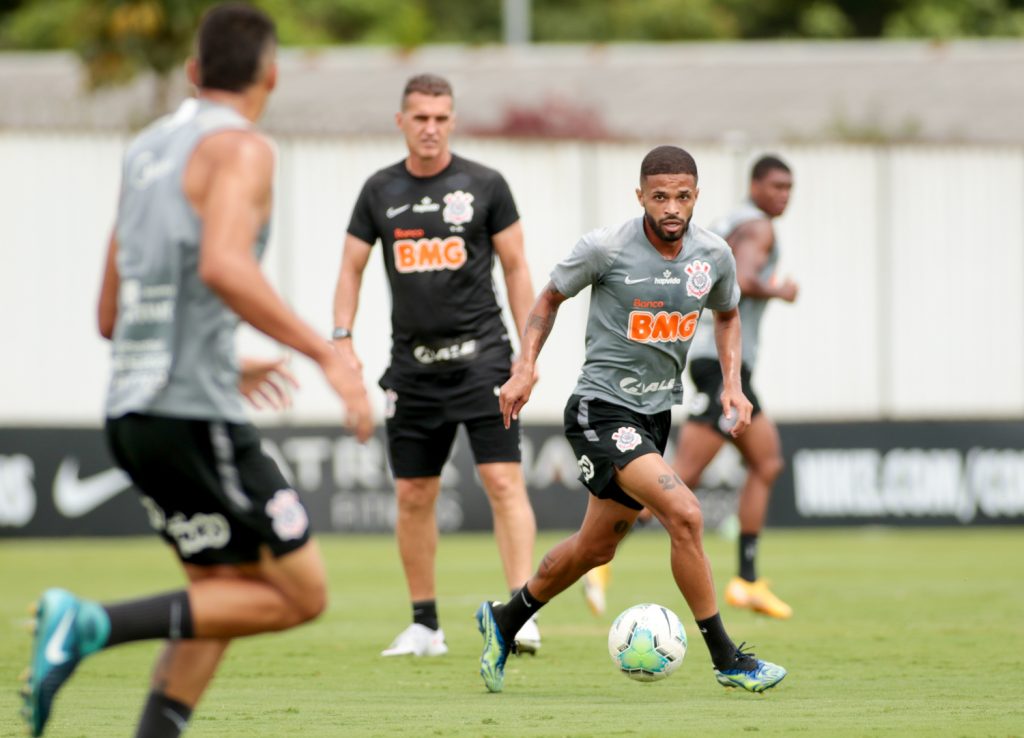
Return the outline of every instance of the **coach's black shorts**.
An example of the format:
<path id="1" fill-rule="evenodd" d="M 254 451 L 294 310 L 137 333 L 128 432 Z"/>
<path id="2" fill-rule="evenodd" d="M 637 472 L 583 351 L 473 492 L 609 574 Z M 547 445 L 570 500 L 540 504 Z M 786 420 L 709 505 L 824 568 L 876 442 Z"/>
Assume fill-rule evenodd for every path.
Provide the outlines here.
<path id="1" fill-rule="evenodd" d="M 688 420 L 712 426 L 721 435 L 731 439 L 729 432 L 734 424 L 729 419 L 724 417 L 721 396 L 723 385 L 720 363 L 715 359 L 694 359 L 689 364 L 689 373 L 697 391 L 689 406 Z M 741 387 L 744 394 L 753 406 L 752 418 L 761 412 L 760 404 L 751 384 L 751 371 L 746 364 L 741 364 Z"/>
<path id="2" fill-rule="evenodd" d="M 513 420 L 509 429 L 505 429 L 498 399 L 501 384 L 504 380 L 468 385 L 452 384 L 435 379 L 419 387 L 398 389 L 382 385 L 387 395 L 386 426 L 390 464 L 395 478 L 433 477 L 439 475 L 450 454 L 458 426 L 465 425 L 476 464 L 521 461 L 520 428 L 517 420 Z"/>
<path id="3" fill-rule="evenodd" d="M 579 479 L 597 498 L 613 500 L 635 510 L 643 509 L 643 505 L 627 494 L 614 479 L 615 471 L 624 467 L 635 458 L 654 452 L 663 455 L 667 444 L 671 422 L 671 412 L 667 410 L 653 415 L 646 415 L 622 406 L 592 397 L 571 395 L 564 411 L 565 434 L 575 453 L 580 471 Z"/>
<path id="4" fill-rule="evenodd" d="M 260 545 L 265 543 L 276 557 L 301 548 L 310 538 L 308 511 L 275 464 L 261 449 L 259 435 L 252 425 L 135 414 L 106 421 L 108 445 L 117 464 L 127 472 L 140 492 L 151 524 L 177 551 L 183 562 L 200 565 L 233 564 L 258 561 Z"/>

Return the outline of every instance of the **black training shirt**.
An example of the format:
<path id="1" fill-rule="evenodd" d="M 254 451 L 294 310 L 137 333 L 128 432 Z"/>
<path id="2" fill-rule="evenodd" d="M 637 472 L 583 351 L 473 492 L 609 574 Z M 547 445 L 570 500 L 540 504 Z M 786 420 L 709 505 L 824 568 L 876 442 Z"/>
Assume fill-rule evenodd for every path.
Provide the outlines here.
<path id="1" fill-rule="evenodd" d="M 386 377 L 400 381 L 428 374 L 447 373 L 473 365 L 490 364 L 507 371 L 512 350 L 491 279 L 495 253 L 490 237 L 518 221 L 519 217 L 510 189 L 499 172 L 453 154 L 450 164 L 439 174 L 423 178 L 410 175 L 403 161 L 378 171 L 365 182 L 354 208 L 347 232 L 371 245 L 380 239 L 392 297 L 392 359 Z M 363 293 L 362 310 L 384 304 Z"/>

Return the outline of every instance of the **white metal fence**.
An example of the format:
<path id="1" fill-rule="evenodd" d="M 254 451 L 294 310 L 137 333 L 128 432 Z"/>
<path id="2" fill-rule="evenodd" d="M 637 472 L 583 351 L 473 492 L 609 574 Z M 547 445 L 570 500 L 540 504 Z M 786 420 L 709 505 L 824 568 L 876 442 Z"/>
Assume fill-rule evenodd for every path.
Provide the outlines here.
<path id="1" fill-rule="evenodd" d="M 781 269 L 802 285 L 799 302 L 769 308 L 755 383 L 764 403 L 780 419 L 968 418 L 1021 416 L 1024 406 L 1024 149 L 973 147 L 780 146 L 775 150 L 792 163 L 797 183 L 789 212 L 776 224 L 782 246 Z M 38 135 L 22 132 L 0 132 L 0 424 L 99 424 L 107 365 L 107 348 L 95 331 L 94 308 L 106 240 L 114 214 L 123 137 L 106 135 Z M 403 156 L 402 141 L 395 139 L 281 138 L 274 232 L 266 268 L 292 304 L 326 335 L 331 325 L 331 301 L 347 219 L 361 184 L 371 172 Z M 521 210 L 535 289 L 541 289 L 552 266 L 587 229 L 639 214 L 634 192 L 645 144 L 501 141 L 457 138 L 456 150 L 504 172 Z M 542 377 L 524 421 L 557 421 L 582 359 L 586 294 L 566 303 L 540 362 Z M 717 147 L 692 148 L 701 171 L 696 220 L 705 224 L 744 194 L 747 165 L 758 152 Z M 389 348 L 389 298 L 379 256 L 367 271 L 355 335 L 371 385 L 383 371 Z M 304 385 L 291 412 L 266 422 L 332 422 L 338 407 L 309 363 L 299 357 L 293 363 Z M 245 351 L 274 352 L 264 340 L 246 332 L 241 339 Z"/>

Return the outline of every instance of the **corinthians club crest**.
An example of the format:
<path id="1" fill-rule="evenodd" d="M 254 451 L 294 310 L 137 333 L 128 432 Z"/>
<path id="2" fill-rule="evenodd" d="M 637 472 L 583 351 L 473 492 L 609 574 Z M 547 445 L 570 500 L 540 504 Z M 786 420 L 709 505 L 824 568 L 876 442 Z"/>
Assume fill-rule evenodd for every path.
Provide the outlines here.
<path id="1" fill-rule="evenodd" d="M 442 215 L 443 221 L 455 225 L 460 225 L 468 222 L 472 219 L 474 211 L 472 205 L 474 198 L 472 193 L 457 190 L 444 196 L 443 200 L 445 205 Z"/>
<path id="2" fill-rule="evenodd" d="M 712 284 L 710 273 L 711 267 L 709 263 L 701 260 L 695 260 L 684 268 L 684 270 L 688 276 L 686 283 L 686 289 L 687 295 L 697 298 L 702 298 L 710 291 Z"/>

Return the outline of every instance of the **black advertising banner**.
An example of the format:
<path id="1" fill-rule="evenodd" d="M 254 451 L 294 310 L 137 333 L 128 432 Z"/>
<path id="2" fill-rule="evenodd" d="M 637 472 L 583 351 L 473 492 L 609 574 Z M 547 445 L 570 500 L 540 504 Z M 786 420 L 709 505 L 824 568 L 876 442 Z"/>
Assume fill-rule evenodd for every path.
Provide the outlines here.
<path id="1" fill-rule="evenodd" d="M 1024 524 L 1024 422 L 892 423 L 792 424 L 779 426 L 788 466 L 775 487 L 768 523 L 781 527 L 876 524 L 901 525 Z M 0 428 L 0 537 L 133 535 L 148 532 L 147 518 L 127 478 L 112 465 L 99 429 Z M 303 497 L 317 531 L 392 531 L 395 517 L 394 493 L 381 434 L 364 446 L 334 427 L 276 427 L 262 429 L 265 447 Z M 523 433 L 524 472 L 539 525 L 542 529 L 573 529 L 579 525 L 588 496 L 577 480 L 577 463 L 558 426 L 525 426 Z M 444 469 L 437 515 L 441 531 L 490 530 L 490 506 L 476 476 L 466 438 L 460 434 L 452 457 Z M 744 472 L 735 451 L 728 446 L 705 474 L 698 492 L 708 529 L 717 528 L 732 517 Z"/>
<path id="2" fill-rule="evenodd" d="M 1024 524 L 1024 422 L 1010 421 L 890 422 L 834 424 L 790 424 L 779 427 L 788 467 L 778 480 L 768 522 L 781 526 L 874 524 L 909 525 Z"/>
<path id="3" fill-rule="evenodd" d="M 132 535 L 149 532 L 147 517 L 127 477 L 113 466 L 100 429 L 0 428 L 0 537 Z M 316 531 L 390 531 L 394 529 L 395 510 L 393 484 L 387 462 L 386 445 L 381 432 L 364 445 L 335 427 L 275 427 L 261 429 L 265 451 L 276 460 L 287 478 L 302 495 Z M 539 524 L 546 528 L 569 529 L 577 527 L 585 509 L 588 494 L 576 481 L 578 470 L 574 454 L 558 427 L 531 427 L 523 430 L 524 469 Z M 442 489 L 436 512 L 441 531 L 492 529 L 490 507 L 476 475 L 467 439 L 460 432 L 453 454 L 442 474 Z"/>

